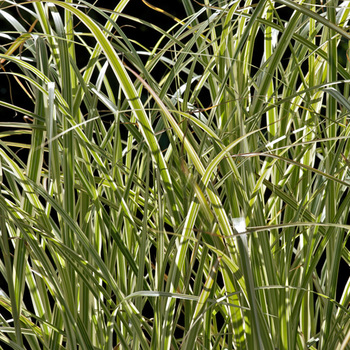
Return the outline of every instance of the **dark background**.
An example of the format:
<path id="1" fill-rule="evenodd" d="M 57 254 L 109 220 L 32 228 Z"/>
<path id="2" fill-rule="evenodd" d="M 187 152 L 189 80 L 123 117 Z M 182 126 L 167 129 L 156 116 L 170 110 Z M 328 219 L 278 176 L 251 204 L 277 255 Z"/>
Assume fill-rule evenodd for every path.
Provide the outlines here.
<path id="1" fill-rule="evenodd" d="M 131 0 L 122 13 L 143 19 L 156 25 L 165 30 L 173 26 L 176 22 L 168 16 L 152 9 L 142 2 L 142 0 Z M 132 39 L 140 43 L 149 49 L 153 48 L 160 36 L 158 32 L 140 23 L 135 22 L 120 16 L 118 20 L 118 24 L 122 29 L 128 38 Z M 29 98 L 13 79 L 6 74 L 0 68 L 0 100 L 13 103 L 32 110 L 33 106 Z M 181 0 L 162 1 L 158 0 L 150 0 L 149 3 L 181 19 L 187 17 Z M 19 115 L 8 109 L 0 106 L 0 120 L 10 122 Z M 111 10 L 116 6 L 116 1 L 110 0 L 99 0 L 97 1 L 87 1 L 96 6 Z M 22 17 L 29 22 L 29 26 L 34 21 L 27 16 L 26 12 L 17 8 L 13 7 L 5 9 L 10 13 L 17 18 Z M 13 31 L 13 27 L 0 15 L 0 32 Z M 0 53 L 6 53 L 8 41 L 0 37 Z M 15 65 L 7 63 L 4 67 L 6 71 L 18 71 Z M 0 2 L 0 8 L 4 8 L 8 6 Z M 194 2 L 194 8 L 201 7 Z M 27 1 L 17 1 L 18 5 Z M 92 13 L 92 17 L 99 17 Z M 84 52 L 83 56 L 86 56 L 86 52 Z M 103 19 L 100 23 L 104 23 Z M 23 120 L 21 115 L 21 122 Z"/>

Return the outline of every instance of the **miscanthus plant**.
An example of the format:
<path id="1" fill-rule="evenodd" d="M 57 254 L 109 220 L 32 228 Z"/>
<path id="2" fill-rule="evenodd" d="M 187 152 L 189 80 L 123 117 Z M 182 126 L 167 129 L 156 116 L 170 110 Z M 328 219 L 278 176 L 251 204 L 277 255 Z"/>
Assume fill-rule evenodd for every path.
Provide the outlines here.
<path id="1" fill-rule="evenodd" d="M 349 100 L 350 65 L 348 56 L 350 1 L 228 1 L 182 1 L 187 17 L 179 19 L 148 3 L 149 7 L 169 17 L 169 31 L 124 13 L 129 0 L 119 0 L 111 11 L 83 1 L 0 1 L 1 28 L 0 39 L 1 87 L 26 93 L 31 103 L 24 105 L 15 95 L 0 102 L 7 114 L 1 116 L 0 144 L 1 182 L 0 209 L 0 308 L 0 343 L 3 348 L 22 349 L 327 349 L 350 349 L 348 215 L 350 207 Z M 135 27 L 148 26 L 159 39 L 153 48 L 125 36 L 120 20 Z"/>

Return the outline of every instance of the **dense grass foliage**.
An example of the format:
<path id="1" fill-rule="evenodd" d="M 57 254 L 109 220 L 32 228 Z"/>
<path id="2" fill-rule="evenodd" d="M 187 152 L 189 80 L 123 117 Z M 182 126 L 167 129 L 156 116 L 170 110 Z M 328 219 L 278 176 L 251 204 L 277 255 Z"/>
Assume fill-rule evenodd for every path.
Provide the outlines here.
<path id="1" fill-rule="evenodd" d="M 348 57 L 350 1 L 283 0 L 277 1 L 182 1 L 187 17 L 179 19 L 148 3 L 153 12 L 168 16 L 169 31 L 125 13 L 128 0 L 117 1 L 112 11 L 81 1 L 0 1 L 1 28 L 0 37 L 1 89 L 22 92 L 1 100 L 0 161 L 1 167 L 0 238 L 0 345 L 14 349 L 252 349 L 339 349 L 350 349 L 349 273 L 348 216 L 350 207 L 349 100 L 350 65 Z M 155 47 L 146 47 L 123 33 L 128 27 L 118 25 L 121 21 L 137 28 L 147 26 L 157 41 Z"/>

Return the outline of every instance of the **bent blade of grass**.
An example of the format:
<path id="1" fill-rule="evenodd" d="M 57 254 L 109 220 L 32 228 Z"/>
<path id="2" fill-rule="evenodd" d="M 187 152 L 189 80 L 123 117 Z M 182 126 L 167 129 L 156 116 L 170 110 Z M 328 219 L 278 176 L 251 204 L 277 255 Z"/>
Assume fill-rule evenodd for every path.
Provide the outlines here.
<path id="1" fill-rule="evenodd" d="M 102 31 L 91 18 L 73 6 L 54 0 L 50 2 L 66 9 L 78 17 L 87 27 L 92 33 L 104 52 L 113 70 L 134 113 L 137 117 L 144 137 L 152 153 L 152 156 L 161 174 L 165 188 L 169 194 L 169 204 L 173 214 L 173 224 L 179 221 L 178 216 L 179 211 L 177 207 L 173 192 L 173 188 L 172 183 L 165 161 L 163 157 L 156 138 L 154 134 L 152 126 L 145 111 L 139 96 L 134 86 L 134 85 L 126 71 L 121 60 L 111 44 Z"/>

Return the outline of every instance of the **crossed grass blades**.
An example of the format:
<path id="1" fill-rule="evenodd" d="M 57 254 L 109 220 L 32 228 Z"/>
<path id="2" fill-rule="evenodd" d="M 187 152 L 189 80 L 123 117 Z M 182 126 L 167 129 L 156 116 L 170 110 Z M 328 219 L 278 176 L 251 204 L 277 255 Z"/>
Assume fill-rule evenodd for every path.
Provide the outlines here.
<path id="1" fill-rule="evenodd" d="M 25 349 L 349 349 L 349 217 L 349 96 L 348 23 L 350 4 L 346 1 L 215 1 L 211 3 L 182 0 L 184 18 L 176 17 L 145 1 L 138 4 L 168 17 L 169 28 L 127 14 L 128 0 L 119 1 L 112 10 L 101 7 L 98 2 L 52 1 L 1 1 L 1 86 L 8 95 L 1 99 L 0 172 L 1 291 L 0 340 L 2 348 Z M 147 47 L 131 34 L 143 25 L 157 40 L 155 46 Z"/>

